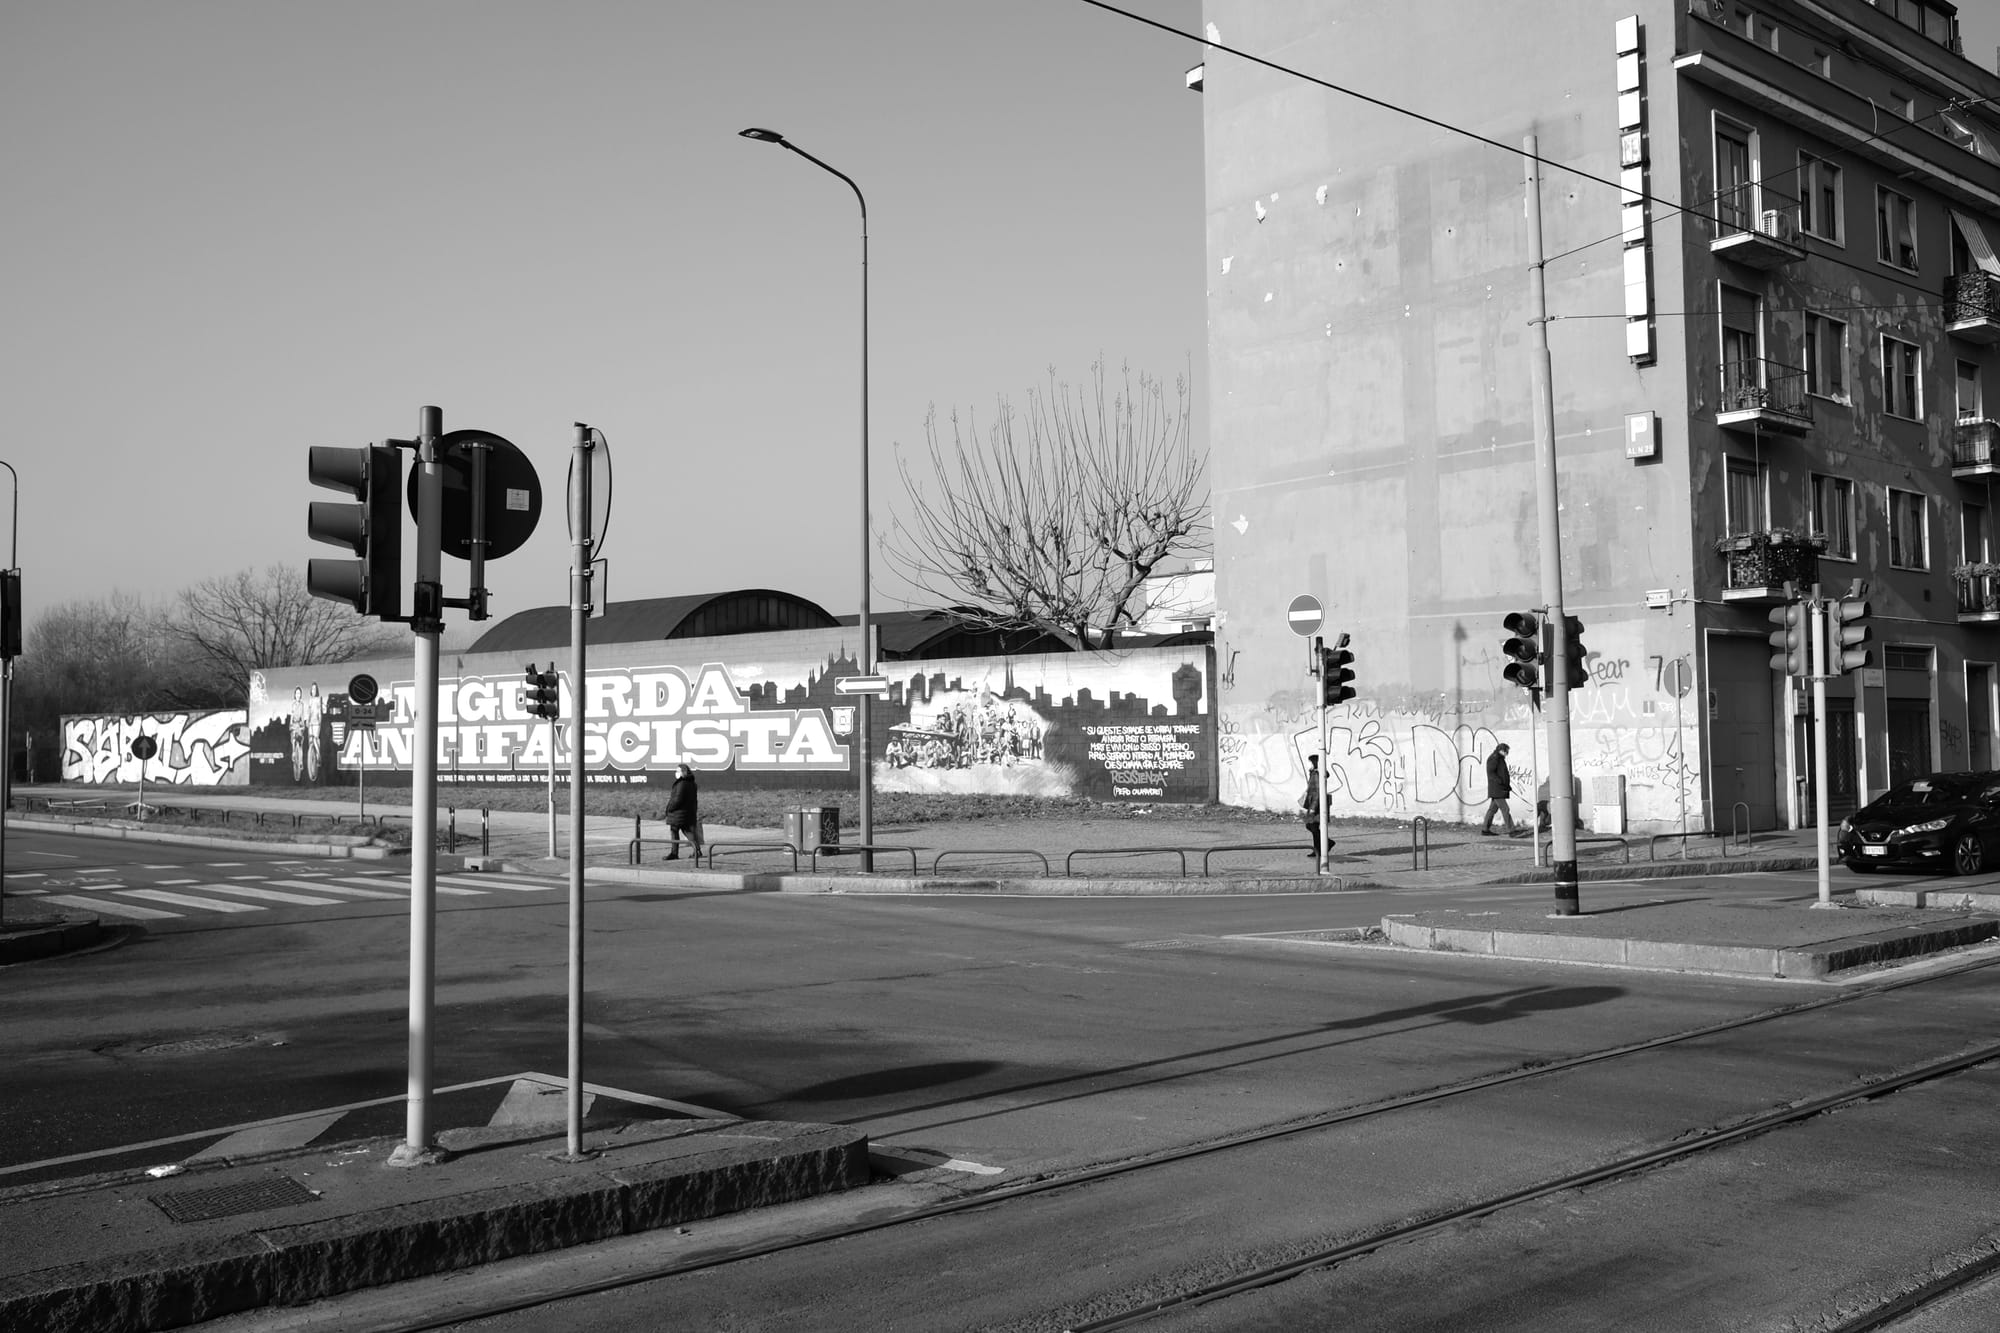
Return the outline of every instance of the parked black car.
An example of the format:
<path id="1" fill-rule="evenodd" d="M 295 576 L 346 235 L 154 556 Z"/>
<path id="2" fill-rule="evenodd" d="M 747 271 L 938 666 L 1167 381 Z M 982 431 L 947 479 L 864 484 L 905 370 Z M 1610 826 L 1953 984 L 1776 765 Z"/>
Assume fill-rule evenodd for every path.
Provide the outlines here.
<path id="1" fill-rule="evenodd" d="M 1837 853 L 1849 869 L 1863 873 L 1884 866 L 1925 866 L 1967 875 L 1983 870 L 2000 842 L 2000 772 L 1936 773 L 1896 786 L 1840 824 Z"/>

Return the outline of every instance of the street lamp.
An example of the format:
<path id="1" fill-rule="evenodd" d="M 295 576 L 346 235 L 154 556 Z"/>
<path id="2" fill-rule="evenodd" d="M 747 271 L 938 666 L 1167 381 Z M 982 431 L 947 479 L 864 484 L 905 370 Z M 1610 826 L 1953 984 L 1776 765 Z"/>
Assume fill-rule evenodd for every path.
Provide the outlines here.
<path id="1" fill-rule="evenodd" d="M 861 643 L 860 674 L 871 677 L 876 671 L 872 642 L 870 604 L 870 541 L 868 351 L 867 211 L 865 197 L 854 179 L 796 145 L 779 132 L 754 126 L 740 131 L 742 137 L 783 147 L 846 183 L 853 191 L 860 207 L 862 287 L 861 314 L 861 435 L 860 439 L 861 573 L 859 628 Z M 858 760 L 859 764 L 859 815 L 862 870 L 872 870 L 873 823 L 872 816 L 872 695 L 860 695 Z"/>
<path id="2" fill-rule="evenodd" d="M 11 805 L 11 696 L 14 673 L 14 661 L 11 652 L 0 661 L 0 883 L 4 883 L 5 867 L 5 846 L 7 815 Z M 19 489 L 18 476 L 11 464 L 0 461 L 12 479 L 13 515 L 10 527 L 10 558 L 7 571 L 18 575 L 18 507 Z M 4 921 L 4 894 L 0 894 L 0 921 Z M 13 591 L 18 599 L 19 588 L 17 583 Z"/>

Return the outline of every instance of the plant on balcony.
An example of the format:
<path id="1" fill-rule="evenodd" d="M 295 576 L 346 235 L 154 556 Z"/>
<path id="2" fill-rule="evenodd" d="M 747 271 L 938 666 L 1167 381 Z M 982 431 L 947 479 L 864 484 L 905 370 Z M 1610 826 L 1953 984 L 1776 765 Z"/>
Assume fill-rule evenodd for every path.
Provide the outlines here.
<path id="1" fill-rule="evenodd" d="M 1957 588 L 1958 601 L 1961 608 L 1968 611 L 2000 611 L 2000 562 L 1963 562 L 1951 569 L 1951 576 Z"/>
<path id="2" fill-rule="evenodd" d="M 1816 578 L 1818 554 L 1827 546 L 1823 537 L 1798 533 L 1786 527 L 1729 535 L 1716 540 L 1715 549 L 1728 560 L 1728 588 L 1770 587 L 1787 582 L 1809 584 Z"/>

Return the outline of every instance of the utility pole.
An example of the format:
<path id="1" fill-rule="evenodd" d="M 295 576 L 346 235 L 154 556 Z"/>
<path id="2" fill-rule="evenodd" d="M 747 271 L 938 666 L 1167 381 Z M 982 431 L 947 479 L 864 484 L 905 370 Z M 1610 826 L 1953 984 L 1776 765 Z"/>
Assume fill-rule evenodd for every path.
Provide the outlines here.
<path id="1" fill-rule="evenodd" d="M 1552 861 L 1556 916 L 1576 915 L 1580 911 L 1575 837 L 1576 809 L 1569 719 L 1568 622 L 1564 611 L 1560 554 L 1559 493 L 1556 453 L 1551 360 L 1548 346 L 1545 265 L 1539 192 L 1540 178 L 1537 135 L 1525 139 L 1528 229 L 1531 252 L 1531 286 L 1535 347 L 1531 357 L 1535 403 L 1536 458 L 1541 588 L 1551 630 L 1547 700 Z"/>
<path id="2" fill-rule="evenodd" d="M 583 423 L 575 423 L 570 491 L 572 551 L 570 578 L 570 606 L 572 634 L 570 784 L 568 1077 L 566 1097 L 568 1157 L 578 1161 L 583 1155 L 581 1131 L 583 1113 L 582 1033 L 584 1010 L 584 955 L 585 753 L 584 722 L 587 711 L 586 662 L 587 592 L 591 569 L 591 469 L 592 431 Z"/>

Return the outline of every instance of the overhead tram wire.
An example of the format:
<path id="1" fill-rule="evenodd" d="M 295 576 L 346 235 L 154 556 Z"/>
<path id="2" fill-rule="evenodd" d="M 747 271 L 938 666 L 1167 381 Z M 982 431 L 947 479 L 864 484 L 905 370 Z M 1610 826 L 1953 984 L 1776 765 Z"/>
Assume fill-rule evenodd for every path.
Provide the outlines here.
<path id="1" fill-rule="evenodd" d="M 1312 74 L 1112 4 L 1105 0 L 1080 0 L 1088 5 L 1311 84 L 1527 160 L 1627 194 L 1625 186 L 1569 164 L 1548 159 L 1413 109 L 1366 94 Z M 1672 212 L 1719 224 L 1720 218 L 1695 206 L 1681 203 L 1649 192 L 1640 192 L 1639 199 Z M 1815 257 L 1866 275 L 1876 276 L 1879 270 L 1834 255 L 1815 252 Z M 1919 127 L 1947 108 L 1942 108 L 1921 120 L 1902 122 L 1863 141 L 1872 143 L 1907 128 Z M 1544 267 L 1564 257 L 1623 236 L 1622 231 L 1543 260 Z M 1954 100 L 1949 109 L 1960 109 L 1991 98 Z M 1782 180 L 1788 171 L 1768 179 Z"/>

